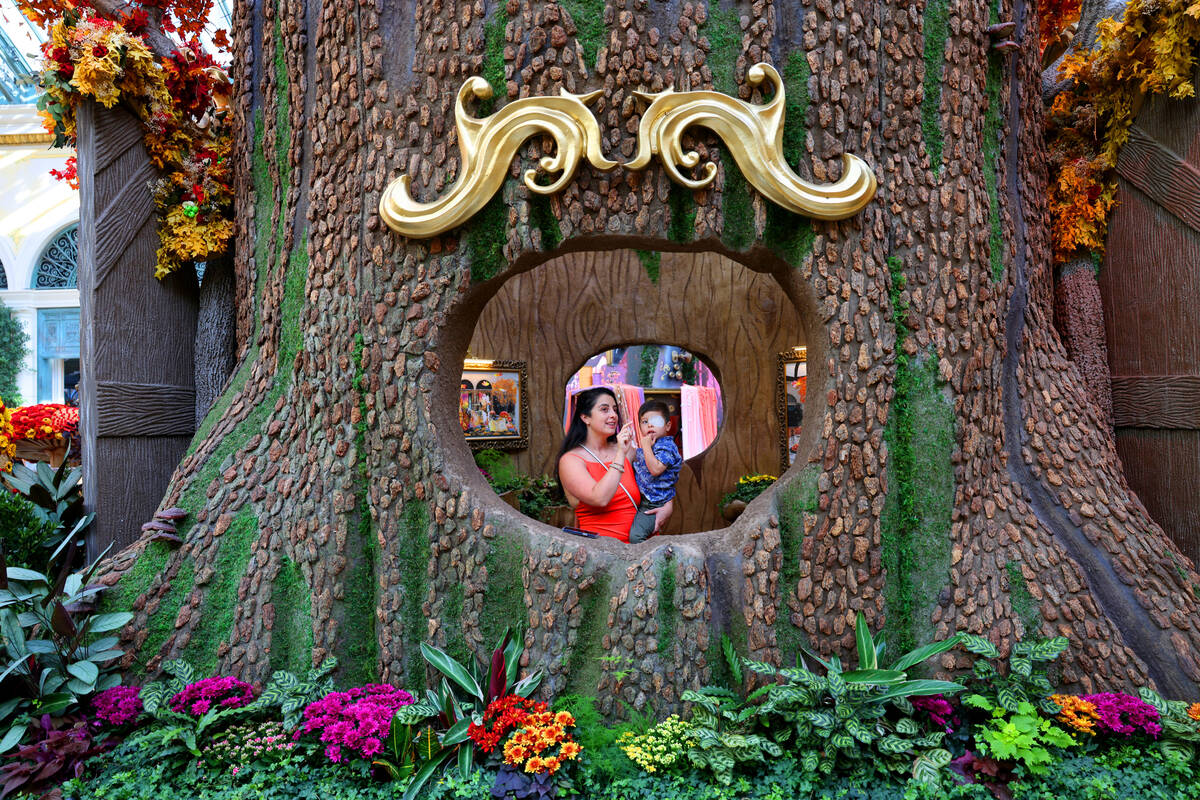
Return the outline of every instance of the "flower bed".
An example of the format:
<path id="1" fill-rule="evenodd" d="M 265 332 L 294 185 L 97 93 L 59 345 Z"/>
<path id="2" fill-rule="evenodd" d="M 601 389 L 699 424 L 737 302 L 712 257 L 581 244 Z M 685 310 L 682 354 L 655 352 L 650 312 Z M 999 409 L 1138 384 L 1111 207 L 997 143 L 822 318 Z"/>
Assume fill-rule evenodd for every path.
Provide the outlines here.
<path id="1" fill-rule="evenodd" d="M 64 798 L 122 800 L 180 795 L 215 800 L 294 797 L 403 798 L 550 798 L 576 796 L 597 800 L 696 800 L 846 798 L 911 800 L 1097 798 L 1200 798 L 1200 775 L 1194 746 L 1200 743 L 1200 703 L 1168 702 L 1149 690 L 1078 695 L 1053 692 L 1046 668 L 1068 646 L 1064 639 L 1017 644 L 1004 659 L 987 639 L 962 634 L 887 661 L 861 616 L 856 627 L 857 669 L 812 657 L 808 665 L 784 670 L 727 655 L 730 683 L 683 693 L 691 711 L 657 722 L 647 715 L 608 725 L 596 713 L 593 698 L 569 696 L 552 703 L 529 698 L 541 679 L 538 672 L 516 681 L 521 645 L 506 636 L 487 662 L 465 666 L 427 644 L 421 648 L 438 679 L 420 702 L 398 687 L 378 683 L 337 692 L 329 678 L 331 663 L 303 678 L 279 672 L 260 693 L 230 676 L 195 680 L 184 663 L 168 663 L 169 681 L 107 691 L 95 698 L 93 729 L 105 732 L 94 742 L 58 735 L 52 748 L 72 743 L 73 752 L 98 753 L 125 737 L 112 753 L 88 763 L 89 777 L 64 784 Z M 924 663 L 951 648 L 964 648 L 977 657 L 975 670 L 960 683 L 909 677 Z M 750 673 L 763 675 L 762 688 L 748 693 Z"/>

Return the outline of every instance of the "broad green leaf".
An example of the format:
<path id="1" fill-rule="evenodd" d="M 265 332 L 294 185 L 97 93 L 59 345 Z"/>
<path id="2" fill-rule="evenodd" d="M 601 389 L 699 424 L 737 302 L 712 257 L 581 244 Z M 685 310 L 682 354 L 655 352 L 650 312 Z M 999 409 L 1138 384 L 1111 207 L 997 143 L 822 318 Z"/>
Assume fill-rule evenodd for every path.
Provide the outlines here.
<path id="1" fill-rule="evenodd" d="M 875 744 L 882 752 L 890 754 L 896 754 L 908 752 L 912 749 L 911 742 L 898 737 L 889 735 L 882 738 Z"/>
<path id="2" fill-rule="evenodd" d="M 43 714 L 49 714 L 54 715 L 64 710 L 70 706 L 75 702 L 75 697 L 68 693 L 60 693 L 56 692 L 43 695 L 41 701 L 38 711 Z"/>
<path id="3" fill-rule="evenodd" d="M 985 638 L 979 635 L 960 633 L 962 645 L 969 651 L 985 658 L 995 658 L 999 656 L 999 652 L 995 645 Z"/>
<path id="4" fill-rule="evenodd" d="M 1025 694 L 1019 687 L 1013 686 L 1004 686 L 998 690 L 996 696 L 997 704 L 1001 707 L 1011 712 L 1017 712 L 1021 703 L 1027 701 Z"/>
<path id="5" fill-rule="evenodd" d="M 1032 662 L 1028 657 L 1015 656 L 1010 659 L 1010 669 L 1011 673 L 1027 678 L 1032 674 Z"/>
<path id="6" fill-rule="evenodd" d="M 896 724 L 896 731 L 901 734 L 910 735 L 917 735 L 920 731 L 920 727 L 916 721 L 908 717 L 902 717 Z"/>
<path id="7" fill-rule="evenodd" d="M 442 737 L 441 741 L 442 745 L 448 747 L 465 742 L 469 739 L 468 728 L 472 722 L 471 718 L 466 717 L 453 724 L 445 733 Z"/>
<path id="8" fill-rule="evenodd" d="M 11 726 L 0 741 L 0 753 L 5 753 L 18 745 L 26 732 L 29 722 L 20 722 Z"/>
<path id="9" fill-rule="evenodd" d="M 439 753 L 433 758 L 422 763 L 419 769 L 417 769 L 401 800 L 415 800 L 423 795 L 424 788 L 430 779 L 455 752 L 451 750 L 446 750 Z"/>
<path id="10" fill-rule="evenodd" d="M 855 631 L 859 670 L 873 670 L 878 667 L 876 646 L 863 614 L 860 610 L 856 615 Z"/>
<path id="11" fill-rule="evenodd" d="M 903 681 L 906 677 L 906 673 L 900 670 L 888 669 L 859 669 L 842 673 L 841 678 L 848 683 L 888 685 Z"/>
<path id="12" fill-rule="evenodd" d="M 891 687 L 881 694 L 870 697 L 868 702 L 879 703 L 898 697 L 925 696 L 939 694 L 951 694 L 962 691 L 965 687 L 957 683 L 943 681 L 922 679 L 902 682 Z"/>
<path id="13" fill-rule="evenodd" d="M 931 787 L 938 785 L 942 769 L 951 761 L 949 752 L 940 749 L 930 751 L 923 754 L 914 760 L 912 776 L 914 780 Z"/>
<path id="14" fill-rule="evenodd" d="M 891 669 L 904 671 L 935 656 L 954 648 L 962 641 L 962 634 L 957 634 L 941 642 L 934 642 L 915 649 L 904 655 L 892 665 Z"/>
<path id="15" fill-rule="evenodd" d="M 93 663 L 89 661 L 78 661 L 67 666 L 67 671 L 76 678 L 89 686 L 89 690 L 99 677 L 99 668 Z"/>
<path id="16" fill-rule="evenodd" d="M 474 677 L 457 661 L 447 654 L 435 647 L 422 642 L 420 646 L 423 656 L 428 663 L 470 695 L 481 703 L 485 700 L 483 691 Z"/>
<path id="17" fill-rule="evenodd" d="M 832 746 L 839 749 L 848 749 L 854 745 L 854 739 L 847 733 L 838 731 L 833 733 L 830 737 L 829 741 Z"/>
<path id="18" fill-rule="evenodd" d="M 90 633 L 96 634 L 119 629 L 125 625 L 133 619 L 133 614 L 126 612 L 116 612 L 97 615 L 91 618 L 90 624 L 88 629 Z"/>
<path id="19" fill-rule="evenodd" d="M 1040 661 L 1049 661 L 1055 659 L 1069 648 L 1069 641 L 1066 637 L 1060 636 L 1048 640 L 1037 642 L 1031 649 L 1030 654 L 1031 658 Z"/>

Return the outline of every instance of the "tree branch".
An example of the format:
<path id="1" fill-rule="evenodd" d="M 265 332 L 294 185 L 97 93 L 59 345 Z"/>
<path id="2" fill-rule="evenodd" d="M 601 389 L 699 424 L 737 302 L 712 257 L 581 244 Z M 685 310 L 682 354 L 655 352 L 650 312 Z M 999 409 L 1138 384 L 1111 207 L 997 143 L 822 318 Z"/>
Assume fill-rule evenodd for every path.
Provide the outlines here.
<path id="1" fill-rule="evenodd" d="M 147 9 L 151 17 L 151 21 L 144 32 L 144 36 L 148 45 L 155 54 L 161 58 L 170 58 L 179 46 L 162 32 L 159 24 L 160 20 L 158 14 L 154 14 L 152 9 Z M 115 18 L 123 12 L 139 8 L 136 4 L 122 0 L 92 0 L 92 4 L 96 10 L 109 17 Z"/>

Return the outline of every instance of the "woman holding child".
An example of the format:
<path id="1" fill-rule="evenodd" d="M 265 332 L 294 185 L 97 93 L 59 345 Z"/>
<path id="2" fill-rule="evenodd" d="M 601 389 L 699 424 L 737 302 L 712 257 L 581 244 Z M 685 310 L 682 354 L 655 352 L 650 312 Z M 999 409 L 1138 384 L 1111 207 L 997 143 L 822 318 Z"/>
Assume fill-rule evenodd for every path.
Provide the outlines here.
<path id="1" fill-rule="evenodd" d="M 632 423 L 622 425 L 615 395 L 608 388 L 596 387 L 576 394 L 576 403 L 558 459 L 559 480 L 570 503 L 576 508 L 577 524 L 580 529 L 630 542 L 630 530 L 638 516 L 641 493 L 634 475 L 633 460 L 637 451 Z M 657 530 L 671 513 L 672 503 L 668 502 L 644 513 L 654 516 L 653 530 Z"/>

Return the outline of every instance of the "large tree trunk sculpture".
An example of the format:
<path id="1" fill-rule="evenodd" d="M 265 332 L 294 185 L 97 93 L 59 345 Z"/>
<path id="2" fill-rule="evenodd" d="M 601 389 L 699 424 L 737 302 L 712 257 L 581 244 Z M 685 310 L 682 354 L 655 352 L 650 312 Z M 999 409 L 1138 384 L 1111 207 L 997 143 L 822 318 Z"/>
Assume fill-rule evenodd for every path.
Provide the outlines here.
<path id="1" fill-rule="evenodd" d="M 524 625 L 528 662 L 548 669 L 544 692 L 598 693 L 607 712 L 620 714 L 616 699 L 665 710 L 720 669 L 720 635 L 757 660 L 792 661 L 801 640 L 824 652 L 850 649 L 857 610 L 894 640 L 919 641 L 968 629 L 1008 646 L 1019 636 L 1069 635 L 1063 678 L 1087 690 L 1151 681 L 1169 695 L 1194 695 L 1200 679 L 1196 573 L 1129 491 L 1101 417 L 1055 331 L 1044 191 L 1036 17 L 1028 1 L 903 3 L 866 0 L 651 4 L 644 0 L 442 3 L 238 0 L 236 11 L 238 368 L 175 474 L 163 502 L 193 513 L 181 550 L 141 541 L 113 560 L 116 595 L 139 610 L 128 632 L 150 670 L 170 656 L 255 679 L 336 653 L 350 680 L 377 677 L 413 688 L 425 680 L 417 643 L 431 640 L 459 655 L 483 651 L 509 623 Z M 632 546 L 575 539 L 517 515 L 489 491 L 456 427 L 458 368 L 482 306 L 508 277 L 558 254 L 617 247 L 722 253 L 776 277 L 797 306 L 810 348 L 805 457 L 729 529 Z M 788 146 L 800 174 L 822 183 L 838 177 L 843 151 L 866 158 L 880 180 L 877 199 L 851 220 L 811 223 L 772 208 L 725 162 L 714 189 L 694 192 L 673 185 L 656 162 L 644 172 L 595 173 L 585 164 L 561 196 L 537 201 L 516 178 L 551 146 L 530 142 L 496 201 L 465 228 L 429 241 L 405 241 L 381 223 L 376 203 L 388 182 L 408 172 L 417 198 L 434 197 L 454 180 L 458 163 L 452 101 L 465 78 L 482 73 L 497 89 L 496 108 L 511 98 L 603 89 L 594 107 L 610 159 L 629 161 L 643 104 L 631 92 L 710 87 L 751 100 L 744 74 L 757 61 L 773 62 L 786 77 Z M 996 51 L 988 26 L 1013 19 L 1018 52 Z M 721 160 L 716 138 L 694 132 L 702 157 Z M 963 668 L 967 657 L 949 653 L 942 668 Z"/>

